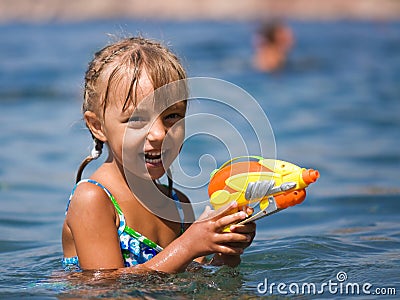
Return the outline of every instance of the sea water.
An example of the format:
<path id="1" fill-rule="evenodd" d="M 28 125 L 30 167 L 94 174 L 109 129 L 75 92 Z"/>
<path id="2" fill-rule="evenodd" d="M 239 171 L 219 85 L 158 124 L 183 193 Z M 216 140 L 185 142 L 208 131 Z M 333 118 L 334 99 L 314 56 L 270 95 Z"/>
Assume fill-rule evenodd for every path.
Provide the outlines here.
<path id="1" fill-rule="evenodd" d="M 339 298 L 360 295 L 364 298 L 395 299 L 400 292 L 400 217 L 400 116 L 400 23 L 343 21 L 329 22 L 289 22 L 297 41 L 284 69 L 272 74 L 257 72 L 251 62 L 256 24 L 252 22 L 154 22 L 125 20 L 99 22 L 28 24 L 0 24 L 0 112 L 0 299 L 108 298 L 221 299 L 290 295 L 302 298 Z M 271 145 L 276 148 L 276 157 L 320 171 L 321 178 L 309 188 L 306 202 L 257 222 L 257 234 L 253 244 L 246 250 L 239 268 L 195 268 L 179 275 L 154 274 L 150 276 L 133 275 L 110 279 L 106 272 L 66 273 L 61 268 L 62 251 L 60 238 L 65 206 L 74 181 L 74 174 L 81 160 L 90 150 L 91 142 L 80 113 L 84 72 L 94 52 L 113 39 L 108 34 L 124 35 L 137 34 L 163 40 L 178 54 L 191 77 L 198 76 L 222 79 L 244 90 L 260 105 L 268 120 L 265 124 L 266 131 L 271 126 L 275 139 Z M 197 174 L 199 169 L 198 159 L 209 152 L 216 157 L 213 163 L 220 164 L 225 160 L 214 141 L 200 138 L 188 141 L 188 152 L 183 148 L 183 165 L 188 174 Z M 221 136 L 231 136 L 226 127 L 217 128 Z M 189 189 L 188 194 L 195 203 L 200 195 Z M 96 162 L 85 171 L 87 176 L 101 162 Z M 245 140 L 248 130 L 240 130 Z M 204 185 L 199 193 L 206 193 Z"/>

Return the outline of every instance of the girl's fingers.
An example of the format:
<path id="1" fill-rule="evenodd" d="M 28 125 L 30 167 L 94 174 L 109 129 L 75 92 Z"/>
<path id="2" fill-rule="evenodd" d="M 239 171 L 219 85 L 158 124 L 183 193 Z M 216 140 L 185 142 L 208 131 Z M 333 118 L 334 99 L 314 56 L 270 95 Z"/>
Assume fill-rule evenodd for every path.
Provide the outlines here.
<path id="1" fill-rule="evenodd" d="M 204 220 L 209 218 L 209 217 L 212 212 L 211 208 L 209 207 L 211 206 L 206 206 L 205 209 L 198 219 L 198 221 Z"/>
<path id="2" fill-rule="evenodd" d="M 206 206 L 205 210 L 204 211 L 198 219 L 197 221 L 203 221 L 211 219 L 215 219 L 220 218 L 231 213 L 232 210 L 237 208 L 237 203 L 234 201 L 217 210 L 213 210 L 209 207 L 211 206 Z"/>
<path id="3" fill-rule="evenodd" d="M 229 233 L 227 233 L 225 232 L 218 235 L 217 238 L 216 243 L 221 244 L 228 244 L 239 243 L 237 244 L 243 243 L 247 243 L 251 241 L 252 237 L 250 234 Z"/>
<path id="4" fill-rule="evenodd" d="M 255 233 L 256 227 L 256 226 L 255 222 L 251 222 L 243 225 L 236 225 L 234 224 L 230 226 L 230 230 L 231 232 L 242 233 Z"/>
<path id="5" fill-rule="evenodd" d="M 232 202 L 221 208 L 214 212 L 216 212 L 215 218 L 216 217 L 222 217 L 222 216 L 231 214 L 231 212 L 233 209 L 237 209 L 238 205 L 236 201 L 232 201 Z"/>
<path id="6" fill-rule="evenodd" d="M 255 209 L 249 206 L 242 206 L 238 209 L 245 212 L 246 214 L 251 215 L 253 214 L 254 210 Z"/>
<path id="7" fill-rule="evenodd" d="M 229 255 L 239 255 L 243 254 L 244 250 L 243 248 L 237 247 L 233 247 L 225 245 L 220 245 L 216 247 L 216 252 Z"/>
<path id="8" fill-rule="evenodd" d="M 246 218 L 247 216 L 246 212 L 240 211 L 226 216 L 224 216 L 219 219 L 215 221 L 216 228 L 220 230 L 222 230 L 227 226 L 234 223 L 238 222 Z"/>
<path id="9" fill-rule="evenodd" d="M 252 215 L 254 211 L 254 208 L 247 206 L 246 208 L 246 212 L 248 215 Z"/>

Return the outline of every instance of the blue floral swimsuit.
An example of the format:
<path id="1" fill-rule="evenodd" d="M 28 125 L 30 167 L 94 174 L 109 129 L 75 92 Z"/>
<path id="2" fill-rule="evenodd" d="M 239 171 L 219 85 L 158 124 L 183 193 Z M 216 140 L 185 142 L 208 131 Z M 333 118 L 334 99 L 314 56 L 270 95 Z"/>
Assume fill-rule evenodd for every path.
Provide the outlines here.
<path id="1" fill-rule="evenodd" d="M 126 267 L 144 263 L 154 257 L 157 253 L 162 251 L 163 248 L 126 225 L 125 217 L 119 205 L 109 190 L 99 183 L 90 179 L 84 179 L 77 183 L 72 191 L 71 195 L 70 195 L 65 214 L 67 214 L 70 202 L 77 186 L 81 183 L 86 182 L 94 184 L 102 188 L 109 197 L 113 204 L 118 214 L 119 220 L 118 234 L 120 242 L 120 245 L 124 261 Z M 62 258 L 62 265 L 65 270 L 80 270 L 79 261 L 77 256 L 67 258 Z M 172 195 L 180 215 L 181 219 L 181 234 L 184 230 L 184 219 L 182 207 L 175 191 L 173 191 Z"/>

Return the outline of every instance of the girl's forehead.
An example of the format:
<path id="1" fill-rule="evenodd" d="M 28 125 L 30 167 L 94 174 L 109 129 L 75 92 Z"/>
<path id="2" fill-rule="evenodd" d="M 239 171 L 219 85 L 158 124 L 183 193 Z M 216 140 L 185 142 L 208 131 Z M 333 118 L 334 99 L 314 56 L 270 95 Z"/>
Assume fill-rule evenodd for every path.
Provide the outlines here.
<path id="1" fill-rule="evenodd" d="M 131 104 L 127 108 L 123 113 L 125 115 L 139 114 L 144 113 L 148 115 L 159 115 L 167 111 L 176 110 L 186 110 L 186 101 L 178 101 L 174 103 L 170 103 L 167 101 L 161 101 L 159 99 L 149 96 L 141 100 L 137 105 Z"/>
<path id="2" fill-rule="evenodd" d="M 121 78 L 114 83 L 113 92 L 112 92 L 114 99 L 111 104 L 120 109 L 128 112 L 131 111 L 131 112 L 145 99 L 150 95 L 154 93 L 153 85 L 145 70 L 143 71 L 138 79 L 132 83 L 128 76 L 124 76 L 124 78 Z"/>
<path id="3" fill-rule="evenodd" d="M 149 76 L 145 68 L 143 68 L 138 79 L 133 84 L 130 95 L 130 99 L 126 100 L 129 93 L 129 87 L 131 83 L 123 77 L 115 86 L 115 95 L 116 99 L 114 107 L 121 112 L 124 116 L 131 115 L 135 112 L 145 112 L 153 114 L 160 114 L 164 111 L 172 107 L 175 108 L 186 108 L 186 96 L 186 89 L 181 88 L 185 86 L 181 83 L 173 82 L 165 85 L 155 90 L 152 80 Z"/>
<path id="4" fill-rule="evenodd" d="M 137 87 L 137 92 L 138 102 L 139 102 L 145 98 L 148 95 L 152 93 L 153 93 L 154 89 L 153 83 L 152 82 L 148 75 L 148 74 L 145 68 L 144 68 L 141 73 L 140 77 L 139 77 L 137 83 L 136 81 Z"/>

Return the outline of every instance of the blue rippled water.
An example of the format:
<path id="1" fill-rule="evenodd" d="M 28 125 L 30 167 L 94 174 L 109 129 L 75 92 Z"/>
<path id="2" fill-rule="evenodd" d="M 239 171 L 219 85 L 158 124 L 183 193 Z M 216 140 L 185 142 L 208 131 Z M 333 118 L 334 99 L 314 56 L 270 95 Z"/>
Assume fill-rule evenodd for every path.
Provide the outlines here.
<path id="1" fill-rule="evenodd" d="M 38 25 L 14 24 L 0 24 L 0 46 L 0 143 L 0 299 L 140 298 L 183 299 L 250 299 L 262 296 L 281 296 L 277 289 L 278 283 L 285 283 L 287 293 L 304 283 L 314 284 L 317 291 L 296 296 L 302 298 L 342 298 L 356 295 L 342 289 L 346 283 L 371 284 L 370 295 L 363 294 L 362 298 L 396 299 L 394 295 L 377 296 L 378 293 L 400 293 L 400 217 L 400 116 L 400 22 L 290 22 L 296 36 L 296 44 L 286 68 L 276 74 L 265 74 L 254 71 L 251 65 L 252 35 L 256 27 L 252 22 L 146 22 L 120 20 L 116 21 L 64 24 L 54 23 Z M 66 274 L 61 270 L 60 261 L 62 255 L 60 235 L 66 201 L 72 186 L 77 166 L 90 149 L 91 142 L 80 116 L 80 109 L 83 75 L 93 52 L 111 40 L 106 33 L 138 33 L 167 42 L 181 58 L 190 75 L 220 78 L 241 87 L 256 99 L 268 117 L 275 135 L 278 158 L 320 170 L 321 179 L 309 189 L 307 200 L 303 204 L 259 221 L 255 243 L 243 254 L 243 262 L 238 269 L 218 268 L 195 269 L 178 275 L 129 276 L 110 279 L 106 273 Z M 193 141 L 186 162 L 200 157 L 205 150 L 213 149 L 212 141 Z M 330 282 L 339 289 L 318 293 L 318 288 Z M 196 173 L 199 165 L 186 163 L 188 173 Z M 226 128 L 218 128 L 223 135 Z"/>

